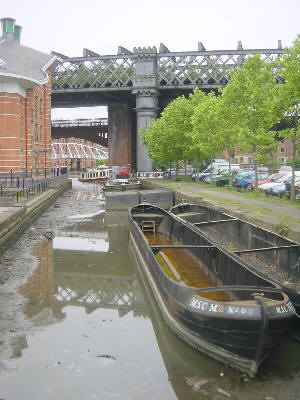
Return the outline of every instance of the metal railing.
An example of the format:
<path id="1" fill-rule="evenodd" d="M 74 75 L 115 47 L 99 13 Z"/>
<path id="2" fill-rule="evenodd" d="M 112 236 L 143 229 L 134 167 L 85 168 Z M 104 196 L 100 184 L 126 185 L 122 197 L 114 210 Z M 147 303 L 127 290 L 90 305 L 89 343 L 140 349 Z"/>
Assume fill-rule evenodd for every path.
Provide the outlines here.
<path id="1" fill-rule="evenodd" d="M 52 128 L 63 128 L 84 127 L 94 127 L 107 126 L 108 124 L 108 118 L 97 118 L 95 119 L 87 119 L 61 120 L 57 120 L 51 121 L 51 124 Z"/>
<path id="2" fill-rule="evenodd" d="M 18 176 L 6 176 L 0 175 L 0 206 L 12 206 L 21 203 L 25 203 L 30 200 L 35 196 L 37 196 L 46 191 L 56 184 L 58 180 L 67 179 L 67 175 L 61 175 L 54 168 L 50 177 L 50 173 L 46 178 L 42 175 L 39 179 L 37 176 L 26 177 L 17 175 Z"/>

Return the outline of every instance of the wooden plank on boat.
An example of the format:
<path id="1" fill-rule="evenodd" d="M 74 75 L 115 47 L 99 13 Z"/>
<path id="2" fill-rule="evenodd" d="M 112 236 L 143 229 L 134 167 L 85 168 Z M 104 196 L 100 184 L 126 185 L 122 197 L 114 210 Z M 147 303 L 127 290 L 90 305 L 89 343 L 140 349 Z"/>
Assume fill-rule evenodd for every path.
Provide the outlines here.
<path id="1" fill-rule="evenodd" d="M 198 213 L 192 212 L 188 213 L 188 212 L 186 213 L 184 213 L 174 214 L 178 217 L 182 217 L 182 216 L 186 217 L 195 216 L 201 216 L 205 215 L 206 217 L 207 213 L 203 212 L 196 212 Z"/>
<path id="2" fill-rule="evenodd" d="M 171 271 L 175 277 L 177 281 L 181 281 L 181 278 L 178 272 L 175 268 L 172 263 L 169 259 L 164 253 L 160 252 L 159 254 L 161 255 L 163 259 L 166 263 Z"/>
<path id="3" fill-rule="evenodd" d="M 201 248 L 205 249 L 216 248 L 216 246 L 210 245 L 153 245 L 155 246 L 150 246 L 153 250 L 168 249 L 188 249 L 193 248 L 197 249 Z"/>
<path id="4" fill-rule="evenodd" d="M 228 222 L 237 221 L 236 217 L 231 219 L 227 219 L 221 220 L 210 221 L 200 222 L 193 223 L 193 225 L 197 226 L 200 225 L 204 225 L 221 223 Z"/>

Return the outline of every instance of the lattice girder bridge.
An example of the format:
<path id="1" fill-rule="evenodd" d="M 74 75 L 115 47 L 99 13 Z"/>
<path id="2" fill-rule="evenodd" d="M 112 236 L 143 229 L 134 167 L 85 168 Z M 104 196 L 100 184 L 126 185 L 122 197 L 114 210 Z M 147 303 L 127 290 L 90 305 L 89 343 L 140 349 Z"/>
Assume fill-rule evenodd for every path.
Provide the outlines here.
<path id="1" fill-rule="evenodd" d="M 206 91 L 215 90 L 227 84 L 229 80 L 229 71 L 241 66 L 248 57 L 259 53 L 263 60 L 275 61 L 285 53 L 279 40 L 278 47 L 274 49 L 256 49 L 244 50 L 240 41 L 236 50 L 223 50 L 207 51 L 202 43 L 198 43 L 198 51 L 176 52 L 170 52 L 166 46 L 161 44 L 158 52 L 155 47 L 141 48 L 134 48 L 132 52 L 119 46 L 118 55 L 102 56 L 84 48 L 84 57 L 71 58 L 61 55 L 63 61 L 52 74 L 52 103 L 54 107 L 62 106 L 107 105 L 109 114 L 108 131 L 109 164 L 114 165 L 130 164 L 140 171 L 152 170 L 152 162 L 148 157 L 139 133 L 140 129 L 149 126 L 159 113 L 173 97 L 190 92 L 196 87 Z"/>

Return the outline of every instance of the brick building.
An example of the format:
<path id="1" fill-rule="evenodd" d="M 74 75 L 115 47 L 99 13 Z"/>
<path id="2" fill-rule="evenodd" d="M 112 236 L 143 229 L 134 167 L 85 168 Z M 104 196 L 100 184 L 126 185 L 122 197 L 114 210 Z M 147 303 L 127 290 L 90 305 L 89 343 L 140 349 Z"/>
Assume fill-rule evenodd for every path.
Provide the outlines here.
<path id="1" fill-rule="evenodd" d="M 51 137 L 51 123 L 50 119 L 51 103 L 51 71 L 61 61 L 58 57 L 38 51 L 20 44 L 21 27 L 15 24 L 15 20 L 11 18 L 1 18 L 2 35 L 0 42 L 0 173 L 11 172 L 22 172 L 26 173 L 30 170 L 43 170 L 50 167 L 50 160 L 49 141 Z"/>

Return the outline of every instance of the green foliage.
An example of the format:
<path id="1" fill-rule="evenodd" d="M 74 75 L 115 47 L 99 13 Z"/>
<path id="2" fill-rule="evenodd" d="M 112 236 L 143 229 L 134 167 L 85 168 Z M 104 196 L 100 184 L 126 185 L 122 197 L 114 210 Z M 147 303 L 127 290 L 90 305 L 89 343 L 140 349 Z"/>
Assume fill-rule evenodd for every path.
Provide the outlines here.
<path id="1" fill-rule="evenodd" d="M 280 85 L 280 98 L 283 104 L 283 109 L 282 116 L 288 120 L 288 129 L 281 133 L 281 136 L 292 139 L 292 157 L 291 164 L 293 171 L 293 177 L 291 187 L 291 201 L 295 201 L 294 178 L 294 174 L 296 163 L 296 153 L 300 146 L 300 127 L 299 123 L 300 113 L 300 78 L 299 80 L 300 72 L 300 35 L 298 35 L 292 46 L 286 50 L 283 59 L 278 61 L 278 63 L 281 68 L 281 74 L 284 80 L 284 84 Z"/>
<path id="2" fill-rule="evenodd" d="M 224 137 L 220 128 L 220 124 L 222 120 L 220 104 L 220 98 L 216 96 L 212 91 L 208 95 L 201 96 L 201 100 L 195 104 L 194 111 L 191 119 L 193 126 L 193 142 L 192 142 L 194 153 L 198 153 L 204 158 L 216 157 L 225 146 Z M 198 96 L 198 92 L 196 92 L 194 96 Z"/>
<path id="3" fill-rule="evenodd" d="M 295 170 L 300 170 L 300 155 L 297 155 L 299 156 L 295 158 L 295 164 L 294 162 L 295 168 Z M 292 166 L 293 162 L 292 158 L 291 160 L 290 158 L 287 163 L 287 165 Z"/>
<path id="4" fill-rule="evenodd" d="M 235 123 L 240 136 L 240 148 L 244 151 L 252 151 L 254 156 L 256 175 L 256 190 L 257 188 L 257 164 L 263 162 L 267 154 L 276 147 L 276 143 L 274 139 L 274 133 L 270 130 L 273 125 L 280 121 L 281 102 L 279 96 L 279 87 L 273 75 L 273 70 L 274 66 L 272 62 L 267 63 L 262 60 L 258 54 L 247 59 L 240 68 L 230 73 L 231 81 L 223 90 L 223 96 L 225 104 L 235 110 L 233 114 Z"/>
<path id="5" fill-rule="evenodd" d="M 149 157 L 158 160 L 170 162 L 185 159 L 190 156 L 191 142 L 191 132 L 192 128 L 191 119 L 192 108 L 189 100 L 182 96 L 172 101 L 163 111 L 160 118 L 153 122 L 151 126 L 140 132 L 143 137 L 143 142 L 147 147 Z"/>
<path id="6" fill-rule="evenodd" d="M 108 160 L 106 159 L 104 160 L 96 160 L 96 166 L 101 165 L 108 165 Z"/>

